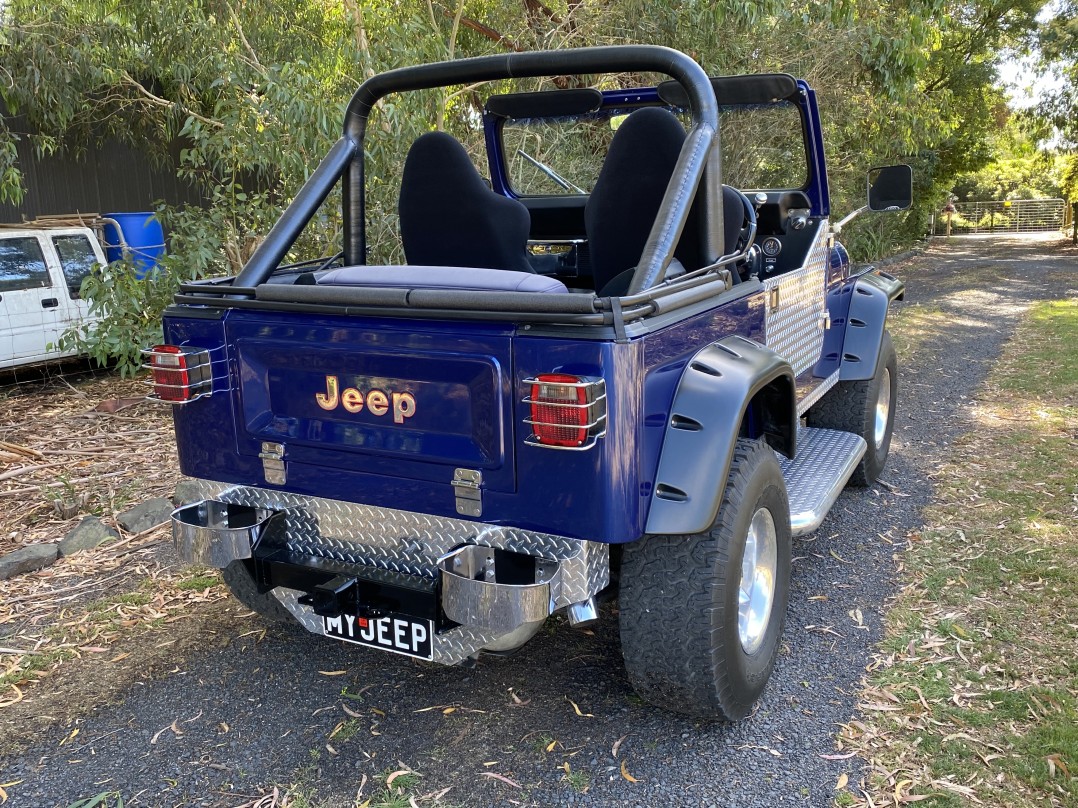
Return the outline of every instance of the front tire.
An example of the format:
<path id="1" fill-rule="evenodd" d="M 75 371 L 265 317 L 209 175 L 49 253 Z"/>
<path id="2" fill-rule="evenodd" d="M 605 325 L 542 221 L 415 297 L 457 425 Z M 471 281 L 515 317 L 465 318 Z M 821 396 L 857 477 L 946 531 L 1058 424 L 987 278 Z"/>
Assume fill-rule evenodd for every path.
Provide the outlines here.
<path id="1" fill-rule="evenodd" d="M 791 555 L 789 507 L 783 478 L 773 451 L 760 441 L 739 440 L 716 520 L 709 532 L 694 535 L 648 536 L 624 547 L 621 580 L 620 611 L 621 646 L 630 682 L 641 698 L 670 711 L 701 717 L 734 720 L 747 716 L 769 679 L 777 657 L 788 602 Z"/>
<path id="2" fill-rule="evenodd" d="M 873 379 L 839 382 L 807 414 L 807 426 L 845 431 L 860 435 L 867 443 L 867 451 L 848 482 L 858 488 L 869 486 L 879 477 L 886 463 L 891 443 L 898 392 L 897 379 L 897 358 L 889 333 L 884 331 Z"/>

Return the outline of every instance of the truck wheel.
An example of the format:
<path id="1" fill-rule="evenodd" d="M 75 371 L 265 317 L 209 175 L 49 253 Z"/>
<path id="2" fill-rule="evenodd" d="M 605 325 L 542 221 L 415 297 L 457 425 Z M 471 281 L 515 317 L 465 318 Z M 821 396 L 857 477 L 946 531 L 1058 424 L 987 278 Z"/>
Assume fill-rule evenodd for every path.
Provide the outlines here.
<path id="1" fill-rule="evenodd" d="M 240 603 L 272 623 L 291 622 L 293 618 L 287 608 L 271 593 L 260 593 L 254 580 L 244 561 L 238 560 L 232 562 L 222 570 L 222 577 L 232 594 Z"/>
<path id="2" fill-rule="evenodd" d="M 775 663 L 787 607 L 791 557 L 789 506 L 784 481 L 774 452 L 760 441 L 738 440 L 717 519 L 710 530 L 699 535 L 651 535 L 623 547 L 620 605 L 621 646 L 629 679 L 639 696 L 664 709 L 695 716 L 732 720 L 746 716 L 765 687 Z"/>
<path id="3" fill-rule="evenodd" d="M 808 411 L 807 426 L 845 431 L 860 435 L 867 442 L 867 451 L 851 477 L 849 483 L 861 487 L 871 485 L 882 471 L 887 460 L 892 436 L 897 396 L 897 359 L 889 333 L 885 331 L 883 337 L 873 379 L 839 383 Z"/>

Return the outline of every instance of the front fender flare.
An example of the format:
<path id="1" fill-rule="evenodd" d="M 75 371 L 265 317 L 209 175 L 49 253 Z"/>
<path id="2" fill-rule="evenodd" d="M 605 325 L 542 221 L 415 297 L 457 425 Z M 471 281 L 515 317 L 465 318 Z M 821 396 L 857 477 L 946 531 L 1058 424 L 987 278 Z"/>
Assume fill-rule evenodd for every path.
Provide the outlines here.
<path id="1" fill-rule="evenodd" d="M 797 420 L 794 373 L 788 361 L 766 347 L 739 336 L 732 336 L 701 349 L 688 363 L 679 382 L 668 419 L 646 525 L 648 534 L 694 534 L 709 529 L 717 516 L 737 441 L 750 406 L 756 400 L 756 430 L 775 448 L 792 458 L 796 448 Z"/>
<path id="2" fill-rule="evenodd" d="M 905 286 L 901 280 L 878 270 L 865 273 L 856 279 L 851 301 L 844 338 L 840 377 L 841 381 L 869 380 L 874 376 L 890 304 L 894 299 L 903 299 Z"/>

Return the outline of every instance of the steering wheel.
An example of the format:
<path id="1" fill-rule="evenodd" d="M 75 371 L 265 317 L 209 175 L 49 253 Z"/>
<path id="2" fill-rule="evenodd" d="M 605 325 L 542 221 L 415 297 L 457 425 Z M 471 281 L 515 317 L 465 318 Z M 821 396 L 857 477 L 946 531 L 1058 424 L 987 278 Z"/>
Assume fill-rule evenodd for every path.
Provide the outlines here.
<path id="1" fill-rule="evenodd" d="M 741 253 L 748 253 L 755 239 L 757 228 L 756 209 L 748 197 L 738 189 L 724 185 L 724 193 L 727 188 L 740 199 L 744 211 L 742 223 L 735 240 L 735 251 Z M 734 283 L 742 281 L 741 271 L 751 264 L 751 254 L 747 254 L 730 268 Z M 724 230 L 727 223 L 724 222 Z"/>

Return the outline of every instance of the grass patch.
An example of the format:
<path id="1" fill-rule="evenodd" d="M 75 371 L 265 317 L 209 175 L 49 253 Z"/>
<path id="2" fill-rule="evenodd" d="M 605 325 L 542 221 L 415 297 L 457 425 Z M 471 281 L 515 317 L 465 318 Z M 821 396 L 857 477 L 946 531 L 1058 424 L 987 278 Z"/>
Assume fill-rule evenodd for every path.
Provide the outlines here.
<path id="1" fill-rule="evenodd" d="M 926 529 L 912 537 L 903 563 L 908 584 L 887 617 L 886 632 L 861 698 L 864 719 L 850 722 L 842 740 L 871 761 L 873 771 L 863 784 L 866 806 L 915 801 L 930 808 L 979 804 L 998 806 L 1078 805 L 1078 454 L 1075 450 L 1078 416 L 1078 300 L 1039 304 L 1030 311 L 978 396 L 977 429 L 955 442 L 949 463 L 938 471 L 936 501 L 924 514 Z M 914 321 L 914 337 L 928 328 Z"/>
<path id="2" fill-rule="evenodd" d="M 572 770 L 567 762 L 565 765 L 565 773 L 563 778 L 568 785 L 575 791 L 579 793 L 586 793 L 590 786 L 591 781 L 589 776 L 586 772 L 579 770 Z"/>
<path id="3" fill-rule="evenodd" d="M 219 573 L 213 570 L 200 570 L 178 580 L 175 585 L 180 591 L 202 591 L 216 586 L 223 583 Z"/>
<path id="4" fill-rule="evenodd" d="M 317 787 L 321 774 L 316 764 L 321 755 L 319 750 L 311 749 L 313 763 L 300 769 L 295 783 L 288 787 L 281 808 L 347 808 L 412 808 L 417 798 L 424 804 L 445 805 L 442 801 L 445 791 L 420 796 L 415 793 L 421 779 L 419 773 L 406 770 L 387 770 L 373 779 L 377 789 L 367 797 L 362 787 L 355 799 L 347 803 L 336 800 L 327 801 L 318 796 Z M 364 777 L 364 787 L 368 783 Z"/>

